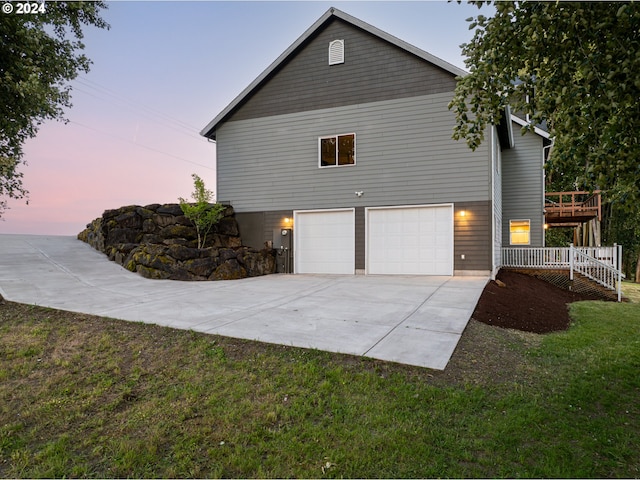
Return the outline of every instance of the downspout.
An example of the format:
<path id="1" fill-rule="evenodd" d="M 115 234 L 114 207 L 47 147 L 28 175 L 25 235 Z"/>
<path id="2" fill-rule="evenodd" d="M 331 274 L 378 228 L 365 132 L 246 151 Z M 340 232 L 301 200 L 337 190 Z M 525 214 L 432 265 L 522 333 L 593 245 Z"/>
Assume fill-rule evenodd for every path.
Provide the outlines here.
<path id="1" fill-rule="evenodd" d="M 211 143 L 215 145 L 215 156 L 214 173 L 215 177 L 214 186 L 215 184 L 214 191 L 214 201 L 218 203 L 218 191 L 219 193 L 218 185 L 218 181 L 217 160 L 217 142 L 216 140 L 206 136 L 208 144 L 209 143 Z"/>
<path id="2" fill-rule="evenodd" d="M 491 126 L 491 148 L 490 153 L 491 163 L 490 167 L 491 171 L 490 176 L 491 206 L 491 220 L 492 224 L 491 245 L 492 266 L 490 280 L 495 280 L 497 271 L 496 258 L 496 254 L 495 250 L 496 246 L 496 229 L 495 206 L 495 164 L 496 160 L 495 149 L 496 148 L 495 141 L 495 126 Z"/>
<path id="3" fill-rule="evenodd" d="M 546 221 L 545 215 L 546 193 L 546 160 L 548 156 L 550 156 L 550 150 L 553 146 L 553 140 L 549 145 L 543 146 L 542 153 L 542 167 L 543 172 L 542 179 L 542 193 L 543 191 L 542 200 L 543 224 L 542 247 L 546 247 L 546 231 L 545 227 Z M 545 154 L 545 149 L 549 149 L 549 155 L 546 155 Z"/>

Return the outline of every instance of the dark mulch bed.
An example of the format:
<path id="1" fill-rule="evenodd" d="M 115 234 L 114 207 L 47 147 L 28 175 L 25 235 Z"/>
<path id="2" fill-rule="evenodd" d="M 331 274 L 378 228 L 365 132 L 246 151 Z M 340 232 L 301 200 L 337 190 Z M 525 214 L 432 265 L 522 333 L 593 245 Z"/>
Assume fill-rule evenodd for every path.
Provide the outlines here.
<path id="1" fill-rule="evenodd" d="M 537 333 L 545 333 L 568 329 L 570 322 L 568 311 L 568 304 L 576 301 L 589 300 L 600 300 L 598 298 L 565 290 L 555 286 L 545 281 L 528 275 L 506 270 L 500 270 L 496 278 L 505 285 L 502 287 L 497 281 L 490 281 L 483 292 L 472 316 L 476 320 L 489 325 Z"/>

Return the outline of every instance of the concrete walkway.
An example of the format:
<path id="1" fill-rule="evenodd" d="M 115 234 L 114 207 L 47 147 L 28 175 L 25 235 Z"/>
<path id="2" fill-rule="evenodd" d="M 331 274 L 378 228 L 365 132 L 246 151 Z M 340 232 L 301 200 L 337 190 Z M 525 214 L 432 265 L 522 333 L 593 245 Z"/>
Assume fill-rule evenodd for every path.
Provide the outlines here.
<path id="1" fill-rule="evenodd" d="M 0 292 L 7 300 L 132 321 L 136 321 L 233 337 L 364 356 L 436 369 L 445 368 L 489 278 L 477 277 L 290 275 L 272 275 L 232 281 L 206 282 L 181 282 L 165 280 L 149 280 L 127 271 L 84 243 L 72 237 L 13 235 L 0 235 Z"/>

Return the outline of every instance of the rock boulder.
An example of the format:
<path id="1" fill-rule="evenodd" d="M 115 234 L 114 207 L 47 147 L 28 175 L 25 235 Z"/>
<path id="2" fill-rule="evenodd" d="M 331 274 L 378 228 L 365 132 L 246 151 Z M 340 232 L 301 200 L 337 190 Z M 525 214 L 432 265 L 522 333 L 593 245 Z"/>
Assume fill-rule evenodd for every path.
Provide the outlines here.
<path id="1" fill-rule="evenodd" d="M 256 250 L 242 245 L 238 227 L 232 207 L 227 207 L 222 218 L 209 234 L 204 248 L 197 249 L 197 233 L 191 221 L 183 215 L 179 204 L 153 204 L 142 207 L 133 205 L 105 211 L 101 217 L 94 220 L 77 237 L 105 254 L 112 260 L 131 271 L 151 279 L 196 280 L 229 280 L 275 273 L 276 267 L 275 251 L 271 249 Z"/>

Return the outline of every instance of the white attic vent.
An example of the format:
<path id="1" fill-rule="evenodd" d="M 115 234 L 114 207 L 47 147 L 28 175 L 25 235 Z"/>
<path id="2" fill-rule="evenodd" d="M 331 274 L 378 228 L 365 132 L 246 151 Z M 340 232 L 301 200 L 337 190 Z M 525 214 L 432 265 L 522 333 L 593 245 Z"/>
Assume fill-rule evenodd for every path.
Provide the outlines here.
<path id="1" fill-rule="evenodd" d="M 344 40 L 335 40 L 329 43 L 329 65 L 333 65 L 340 64 L 344 63 Z"/>

